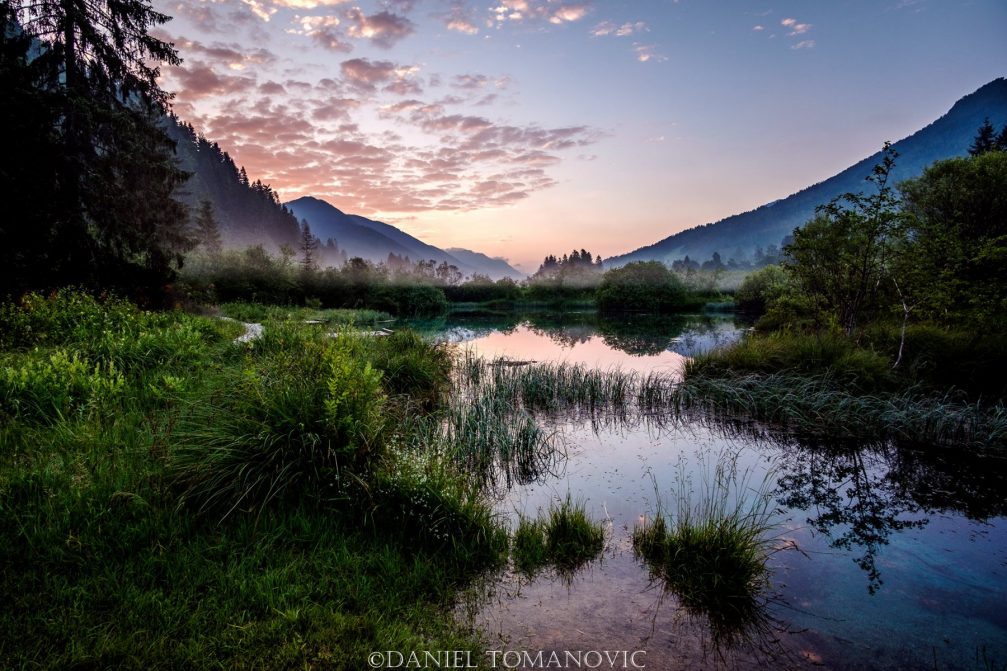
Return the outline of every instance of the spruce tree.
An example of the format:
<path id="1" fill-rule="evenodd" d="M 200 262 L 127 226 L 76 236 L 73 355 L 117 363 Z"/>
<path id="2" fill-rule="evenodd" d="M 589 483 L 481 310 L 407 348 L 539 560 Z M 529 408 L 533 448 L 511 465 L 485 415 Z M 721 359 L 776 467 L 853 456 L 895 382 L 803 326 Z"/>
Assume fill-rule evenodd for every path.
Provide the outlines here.
<path id="1" fill-rule="evenodd" d="M 53 185 L 44 213 L 35 214 L 25 226 L 46 243 L 43 258 L 21 258 L 22 266 L 44 263 L 48 271 L 44 277 L 15 269 L 17 289 L 72 283 L 130 290 L 158 288 L 170 278 L 192 241 L 187 237 L 187 212 L 173 197 L 175 189 L 187 176 L 176 167 L 172 144 L 158 124 L 167 108 L 168 95 L 157 86 L 159 63 L 178 64 L 174 47 L 149 35 L 148 30 L 167 21 L 168 17 L 153 10 L 146 0 L 16 0 L 4 3 L 4 34 L 24 32 L 33 45 L 21 66 L 45 73 L 33 82 L 35 112 L 44 116 L 55 107 L 59 114 L 33 138 L 41 149 L 48 143 L 52 149 L 47 166 L 40 166 L 32 177 Z"/>
<path id="2" fill-rule="evenodd" d="M 200 208 L 196 220 L 196 236 L 199 243 L 208 254 L 212 257 L 219 256 L 222 250 L 222 242 L 217 223 L 213 211 L 213 207 L 210 201 L 203 199 L 200 204 Z"/>
<path id="3" fill-rule="evenodd" d="M 991 123 L 988 116 L 978 130 L 972 144 L 969 149 L 970 156 L 977 156 L 995 149 L 997 141 L 995 129 Z"/>

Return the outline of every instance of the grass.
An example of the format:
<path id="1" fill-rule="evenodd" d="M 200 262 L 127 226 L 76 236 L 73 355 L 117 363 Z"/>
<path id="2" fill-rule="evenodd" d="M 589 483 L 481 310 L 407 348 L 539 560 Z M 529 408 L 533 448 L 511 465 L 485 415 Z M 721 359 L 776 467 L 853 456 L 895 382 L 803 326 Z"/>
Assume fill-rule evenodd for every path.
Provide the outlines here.
<path id="1" fill-rule="evenodd" d="M 561 575 L 570 576 L 584 565 L 600 556 L 605 546 L 605 533 L 603 525 L 590 519 L 583 504 L 575 503 L 568 495 L 563 501 L 550 507 L 543 519 L 531 519 L 521 516 L 511 542 L 512 561 L 516 570 L 530 578 L 544 567 L 551 566 Z"/>
<path id="2" fill-rule="evenodd" d="M 477 574 L 505 559 L 506 538 L 483 493 L 464 472 L 431 452 L 407 450 L 409 421 L 423 415 L 423 401 L 446 387 L 445 353 L 408 338 L 382 346 L 389 338 L 327 337 L 320 329 L 290 321 L 268 320 L 261 340 L 235 345 L 236 324 L 177 312 L 148 314 L 124 302 L 64 292 L 0 307 L 0 536 L 0 596 L 8 606 L 0 614 L 0 668 L 362 668 L 372 649 L 478 649 L 478 642 L 452 620 L 451 609 L 458 590 Z"/>
<path id="3" fill-rule="evenodd" d="M 751 486 L 748 473 L 739 474 L 732 459 L 719 459 L 712 473 L 708 473 L 698 500 L 693 502 L 690 482 L 681 477 L 675 496 L 675 512 L 667 516 L 660 507 L 652 520 L 635 528 L 632 537 L 634 550 L 666 588 L 675 594 L 688 611 L 708 618 L 715 641 L 732 645 L 749 638 L 766 624 L 760 601 L 769 583 L 767 560 L 774 550 L 770 534 L 774 528 L 767 479 L 758 489 Z"/>
<path id="4" fill-rule="evenodd" d="M 922 386 L 871 392 L 849 385 L 849 371 L 858 366 L 876 371 L 876 361 L 861 362 L 859 353 L 824 339 L 820 344 L 805 343 L 810 356 L 845 362 L 847 373 L 815 373 L 813 368 L 772 372 L 776 365 L 754 356 L 759 365 L 743 365 L 754 346 L 747 346 L 695 359 L 686 365 L 684 381 L 671 373 L 652 372 L 645 374 L 615 370 L 603 371 L 565 363 L 515 365 L 505 360 L 483 360 L 469 353 L 460 356 L 458 385 L 467 390 L 466 402 L 473 405 L 465 420 L 472 425 L 467 435 L 498 437 L 508 434 L 495 425 L 521 426 L 536 417 L 585 418 L 601 422 L 646 416 L 664 423 L 696 420 L 725 425 L 747 421 L 767 424 L 782 432 L 812 439 L 870 442 L 892 440 L 916 446 L 958 446 L 976 449 L 1002 449 L 1007 446 L 1007 411 L 1001 401 L 972 401 L 957 392 L 936 393 Z M 475 451 L 491 455 L 493 440 L 466 437 L 461 443 L 489 447 Z M 772 351 L 786 351 L 782 339 L 767 346 Z M 540 440 L 536 449 L 549 447 Z"/>
<path id="5" fill-rule="evenodd" d="M 369 326 L 396 321 L 390 313 L 368 309 L 325 309 L 300 306 L 282 306 L 243 302 L 222 303 L 219 308 L 222 315 L 244 322 L 255 322 L 259 323 L 271 320 L 282 321 L 296 320 L 301 321 L 315 321 L 330 325 L 344 325 Z"/>

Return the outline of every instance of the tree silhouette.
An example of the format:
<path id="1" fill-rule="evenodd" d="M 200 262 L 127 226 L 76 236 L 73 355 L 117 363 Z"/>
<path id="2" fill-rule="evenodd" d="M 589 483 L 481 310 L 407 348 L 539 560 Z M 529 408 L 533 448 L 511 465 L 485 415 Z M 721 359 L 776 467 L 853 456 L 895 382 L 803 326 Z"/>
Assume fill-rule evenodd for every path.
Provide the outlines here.
<path id="1" fill-rule="evenodd" d="M 969 149 L 970 156 L 977 156 L 995 149 L 997 143 L 996 130 L 987 116 L 978 130 L 972 144 Z"/>
<path id="2" fill-rule="evenodd" d="M 214 217 L 212 204 L 206 199 L 201 201 L 200 208 L 196 220 L 196 236 L 200 244 L 208 254 L 214 257 L 219 255 L 222 250 L 222 242 L 217 223 Z"/>
<path id="3" fill-rule="evenodd" d="M 92 286 L 157 287 L 181 264 L 181 254 L 190 247 L 185 209 L 171 195 L 185 176 L 174 164 L 173 145 L 156 123 L 166 109 L 169 96 L 156 85 L 159 63 L 178 64 L 173 46 L 149 35 L 148 30 L 169 20 L 142 0 L 16 0 L 2 4 L 5 69 L 23 72 L 10 98 L 18 103 L 17 115 L 47 119 L 47 123 L 31 129 L 38 151 L 51 151 L 45 164 L 18 165 L 4 152 L 2 173 L 18 172 L 22 183 L 37 182 L 52 185 L 42 212 L 32 213 L 25 225 L 38 242 L 3 271 L 14 275 L 12 283 L 16 290 L 73 282 Z M 23 35 L 20 53 L 9 53 L 6 48 Z M 41 261 L 46 269 L 44 276 L 30 270 Z"/>

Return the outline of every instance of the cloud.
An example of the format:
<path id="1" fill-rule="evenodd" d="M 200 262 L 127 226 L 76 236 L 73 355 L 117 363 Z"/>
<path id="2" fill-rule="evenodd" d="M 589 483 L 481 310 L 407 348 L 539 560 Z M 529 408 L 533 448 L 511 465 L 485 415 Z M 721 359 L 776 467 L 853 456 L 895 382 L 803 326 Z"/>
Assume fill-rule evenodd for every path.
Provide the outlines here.
<path id="1" fill-rule="evenodd" d="M 788 34 L 790 36 L 797 36 L 806 33 L 812 26 L 812 24 L 798 22 L 795 18 L 785 18 L 780 22 L 783 26 L 792 29 Z"/>
<path id="2" fill-rule="evenodd" d="M 346 3 L 350 0 L 270 0 L 271 3 L 277 6 L 292 9 L 315 9 L 319 7 L 329 7 L 341 5 Z"/>
<path id="3" fill-rule="evenodd" d="M 227 43 L 215 42 L 211 44 L 206 44 L 198 41 L 172 37 L 162 32 L 157 36 L 161 39 L 173 42 L 183 58 L 200 57 L 202 61 L 216 64 L 234 70 L 242 70 L 248 64 L 259 65 L 270 64 L 277 60 L 276 55 L 264 48 L 247 49 L 236 43 Z"/>
<path id="4" fill-rule="evenodd" d="M 766 28 L 762 25 L 756 25 L 751 29 L 754 31 L 764 31 L 765 29 Z"/>
<path id="5" fill-rule="evenodd" d="M 590 11 L 590 4 L 586 2 L 572 3 L 558 2 L 554 0 L 501 0 L 500 4 L 491 10 L 493 18 L 498 25 L 507 22 L 522 22 L 528 20 L 543 20 L 555 25 L 578 21 L 586 16 Z"/>
<path id="6" fill-rule="evenodd" d="M 575 22 L 585 17 L 590 9 L 587 4 L 573 4 L 571 5 L 561 5 L 552 12 L 548 19 L 550 23 L 557 24 L 561 24 L 565 22 Z"/>
<path id="7" fill-rule="evenodd" d="M 633 49 L 639 62 L 648 62 L 652 61 L 657 62 L 663 62 L 667 60 L 667 57 L 656 52 L 656 45 L 650 44 L 646 44 L 634 43 Z"/>
<path id="8" fill-rule="evenodd" d="M 595 26 L 589 33 L 595 37 L 610 36 L 623 37 L 630 36 L 637 33 L 650 31 L 645 22 L 639 21 L 632 23 L 627 22 L 619 26 L 609 21 L 603 21 Z"/>
<path id="9" fill-rule="evenodd" d="M 477 74 L 463 74 L 452 77 L 451 85 L 453 88 L 460 89 L 475 90 L 484 87 L 491 79 L 485 75 Z"/>
<path id="10" fill-rule="evenodd" d="M 457 0 L 454 0 L 451 5 L 450 12 L 443 17 L 445 26 L 449 30 L 469 35 L 474 35 L 478 33 L 479 29 L 469 11 L 463 3 Z"/>
<path id="11" fill-rule="evenodd" d="M 276 7 L 267 7 L 257 0 L 241 0 L 250 10 L 254 14 L 267 23 L 272 16 L 278 11 Z"/>
<path id="12" fill-rule="evenodd" d="M 294 21 L 300 28 L 288 29 L 290 33 L 308 36 L 321 46 L 327 50 L 348 53 L 353 50 L 353 45 L 345 39 L 345 35 L 341 27 L 341 20 L 335 16 L 297 16 Z"/>
<path id="13" fill-rule="evenodd" d="M 374 61 L 364 58 L 358 58 L 342 62 L 340 68 L 345 81 L 356 90 L 370 92 L 376 91 L 379 85 L 384 84 L 383 90 L 401 95 L 413 95 L 421 93 L 422 89 L 419 82 L 411 78 L 420 70 L 417 66 L 402 66 L 389 61 Z"/>
<path id="14" fill-rule="evenodd" d="M 216 95 L 224 95 L 247 92 L 254 88 L 256 84 L 254 78 L 241 76 L 223 75 L 217 73 L 217 68 L 200 61 L 190 60 L 183 65 L 169 69 L 166 73 L 166 78 L 170 80 L 165 88 L 172 88 L 172 83 L 176 83 L 184 93 L 186 101 L 192 101 Z"/>
<path id="15" fill-rule="evenodd" d="M 791 49 L 807 49 L 812 48 L 816 45 L 815 40 L 803 40 L 796 43 L 791 46 Z"/>
<path id="16" fill-rule="evenodd" d="M 357 6 L 346 10 L 344 16 L 347 22 L 347 32 L 351 37 L 369 39 L 373 45 L 387 49 L 414 32 L 416 27 L 410 20 L 402 16 L 386 11 L 371 15 L 365 15 Z"/>

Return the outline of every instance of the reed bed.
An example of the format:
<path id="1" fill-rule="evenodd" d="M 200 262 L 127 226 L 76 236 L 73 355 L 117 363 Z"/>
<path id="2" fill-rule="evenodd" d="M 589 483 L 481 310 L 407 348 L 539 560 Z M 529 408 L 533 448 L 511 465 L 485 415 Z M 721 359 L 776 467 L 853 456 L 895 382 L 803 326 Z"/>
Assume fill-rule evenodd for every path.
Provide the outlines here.
<path id="1" fill-rule="evenodd" d="M 951 392 L 935 396 L 915 387 L 898 392 L 862 393 L 829 376 L 788 373 L 706 374 L 696 370 L 684 378 L 661 372 L 646 373 L 592 369 L 579 364 L 514 362 L 506 359 L 485 360 L 468 351 L 462 354 L 455 378 L 457 400 L 474 408 L 455 411 L 453 436 L 464 438 L 475 435 L 478 446 L 492 441 L 483 437 L 499 435 L 498 423 L 516 420 L 523 426 L 535 418 L 586 419 L 598 424 L 631 422 L 643 416 L 663 427 L 686 421 L 703 421 L 711 424 L 757 422 L 774 428 L 774 433 L 829 440 L 872 442 L 888 440 L 921 445 L 996 448 L 1007 446 L 1007 411 L 1001 401 L 990 403 L 964 400 Z"/>

